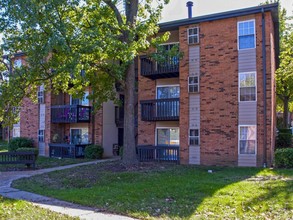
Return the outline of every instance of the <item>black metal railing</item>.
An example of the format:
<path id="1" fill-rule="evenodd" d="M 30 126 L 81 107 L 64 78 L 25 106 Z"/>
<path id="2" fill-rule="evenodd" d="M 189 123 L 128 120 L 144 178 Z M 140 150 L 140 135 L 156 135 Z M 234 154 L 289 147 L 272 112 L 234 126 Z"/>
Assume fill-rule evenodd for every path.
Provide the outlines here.
<path id="1" fill-rule="evenodd" d="M 165 120 L 171 121 L 175 121 L 179 120 L 179 106 L 180 108 L 179 102 L 179 98 L 171 98 L 169 99 L 165 99 L 145 100 L 141 101 L 141 120 L 146 121 L 167 121 Z"/>
<path id="2" fill-rule="evenodd" d="M 90 122 L 91 114 L 91 107 L 89 106 L 75 105 L 59 105 L 57 106 L 52 106 L 51 109 L 51 122 L 54 123 L 79 123 L 83 122 L 88 123 Z"/>
<path id="3" fill-rule="evenodd" d="M 141 63 L 141 75 L 152 79 L 178 77 L 179 75 L 179 56 L 169 56 L 165 58 L 163 62 L 158 62 L 153 59 L 153 58 L 146 56 L 142 56 L 140 57 Z"/>
<path id="4" fill-rule="evenodd" d="M 76 144 L 58 143 L 50 143 L 49 146 L 49 155 L 50 157 L 67 158 L 82 158 L 84 157 L 84 153 L 85 147 L 89 145 L 90 144 Z"/>
<path id="5" fill-rule="evenodd" d="M 142 146 L 137 146 L 137 150 L 138 160 L 141 162 L 149 162 L 154 161 L 163 162 L 169 162 L 180 163 L 180 155 L 179 146 L 163 146 L 165 145 L 160 146 L 146 145 L 140 145 Z"/>

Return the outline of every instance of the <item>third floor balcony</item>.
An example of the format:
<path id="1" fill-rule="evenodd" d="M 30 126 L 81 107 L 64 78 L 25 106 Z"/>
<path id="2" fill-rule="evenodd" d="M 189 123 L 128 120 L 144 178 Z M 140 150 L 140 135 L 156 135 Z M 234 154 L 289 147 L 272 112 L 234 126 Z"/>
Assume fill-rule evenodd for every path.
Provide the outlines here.
<path id="1" fill-rule="evenodd" d="M 167 56 L 160 61 L 155 61 L 152 57 L 146 56 L 142 56 L 140 57 L 141 69 L 141 75 L 145 77 L 147 77 L 154 80 L 156 79 L 163 78 L 169 78 L 178 77 L 179 75 L 179 56 Z"/>

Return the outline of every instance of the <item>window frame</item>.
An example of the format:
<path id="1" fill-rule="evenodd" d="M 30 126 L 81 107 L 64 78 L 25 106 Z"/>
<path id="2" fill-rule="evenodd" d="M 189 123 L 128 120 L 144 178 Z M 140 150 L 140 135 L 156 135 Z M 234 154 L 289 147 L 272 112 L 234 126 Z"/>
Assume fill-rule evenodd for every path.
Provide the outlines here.
<path id="1" fill-rule="evenodd" d="M 86 106 L 90 106 L 90 103 L 88 98 L 89 94 L 89 91 L 85 91 L 83 96 L 82 98 L 78 98 L 79 101 L 79 104 L 78 105 Z M 77 98 L 73 98 L 71 94 L 70 97 L 70 105 L 73 105 L 72 102 L 73 99 L 77 99 Z M 84 102 L 83 104 L 83 100 L 84 100 L 86 99 L 88 100 L 86 104 Z"/>
<path id="2" fill-rule="evenodd" d="M 187 29 L 187 37 L 188 45 L 199 44 L 200 40 L 200 36 L 199 32 L 200 32 L 199 26 L 195 26 L 197 27 L 192 27 Z M 190 43 L 190 37 L 196 37 L 197 35 L 197 40 L 198 38 L 197 42 Z M 190 30 L 192 29 L 197 29 L 197 34 L 193 34 L 191 35 L 189 34 L 189 30 Z"/>
<path id="3" fill-rule="evenodd" d="M 196 128 L 193 128 L 189 129 L 189 146 L 196 146 L 196 147 L 200 146 L 200 129 L 198 128 L 194 129 Z M 194 145 L 190 143 L 191 139 L 192 138 L 196 138 L 197 137 L 198 139 L 198 144 L 196 145 Z M 191 130 L 198 130 L 198 136 L 192 136 L 191 135 Z"/>
<path id="4" fill-rule="evenodd" d="M 238 75 L 238 102 L 257 102 L 257 75 L 256 71 L 251 71 L 249 72 L 239 72 Z M 246 87 L 241 87 L 240 84 L 240 75 L 243 74 L 254 74 L 255 80 L 255 100 L 243 101 L 240 100 L 241 94 L 241 88 L 248 88 Z"/>
<path id="5" fill-rule="evenodd" d="M 239 125 L 238 128 L 238 155 L 255 155 L 253 156 L 257 155 L 257 125 Z M 244 153 L 240 153 L 240 141 L 242 140 L 243 142 L 243 139 L 241 139 L 239 138 L 241 137 L 240 133 L 241 127 L 254 127 L 255 131 L 255 137 L 254 142 L 255 140 L 255 145 L 254 154 Z M 248 139 L 245 141 L 249 141 L 249 140 L 251 141 L 252 139 Z"/>
<path id="6" fill-rule="evenodd" d="M 237 44 L 238 50 L 244 50 L 255 49 L 256 47 L 256 30 L 255 19 L 248 19 L 250 20 L 246 20 L 238 21 L 237 24 Z M 239 24 L 242 23 L 249 22 L 253 21 L 254 27 L 254 31 L 253 36 L 254 34 L 254 47 L 248 48 L 246 48 L 240 49 L 240 36 L 250 36 L 248 35 L 240 35 L 239 31 L 240 32 Z"/>
<path id="7" fill-rule="evenodd" d="M 70 144 L 75 144 L 71 141 L 72 139 L 72 130 L 80 130 L 82 131 L 82 129 L 87 129 L 88 136 L 87 140 L 88 142 L 86 143 L 82 141 L 83 140 L 82 137 L 82 132 L 81 134 L 81 142 L 76 144 L 76 145 L 79 144 L 88 144 L 90 143 L 89 136 L 89 130 L 91 130 L 87 127 L 71 127 L 70 130 L 69 136 L 69 140 Z"/>
<path id="8" fill-rule="evenodd" d="M 159 100 L 158 95 L 158 88 L 161 87 L 178 87 L 179 89 L 179 97 L 177 98 L 180 98 L 180 85 L 178 84 L 170 84 L 166 85 L 156 85 L 156 99 Z"/>
<path id="9" fill-rule="evenodd" d="M 178 129 L 179 136 L 178 141 L 179 141 L 178 145 L 176 144 L 177 145 L 172 145 L 170 144 L 165 146 L 180 146 L 180 128 L 179 126 L 177 127 L 156 127 L 155 130 L 155 145 L 158 146 L 158 129 Z M 169 141 L 170 143 L 170 140 Z"/>
<path id="10" fill-rule="evenodd" d="M 200 87 L 200 83 L 199 78 L 200 80 L 199 76 L 189 76 L 188 79 L 188 93 L 199 93 L 200 90 L 199 85 Z M 197 77 L 197 81 L 199 82 L 191 84 L 189 79 L 193 77 Z M 197 91 L 190 91 L 190 86 L 196 86 L 197 84 L 197 89 L 198 87 Z"/>
<path id="11" fill-rule="evenodd" d="M 43 129 L 39 129 L 38 132 L 38 142 L 40 143 L 44 143 L 45 141 L 45 130 Z M 43 134 L 40 134 L 40 131 L 43 131 Z M 40 140 L 42 137 L 43 141 Z"/>

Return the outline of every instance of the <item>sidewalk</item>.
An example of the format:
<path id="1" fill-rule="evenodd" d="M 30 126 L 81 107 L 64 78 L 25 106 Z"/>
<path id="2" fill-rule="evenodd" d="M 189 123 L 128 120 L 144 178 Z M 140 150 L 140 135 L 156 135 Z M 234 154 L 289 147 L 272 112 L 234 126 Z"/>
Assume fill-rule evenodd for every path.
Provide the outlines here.
<path id="1" fill-rule="evenodd" d="M 57 212 L 82 219 L 91 220 L 99 220 L 97 219 L 106 220 L 133 220 L 133 218 L 112 214 L 102 213 L 97 209 L 83 206 L 71 203 L 40 195 L 20 190 L 10 187 L 11 183 L 15 180 L 20 178 L 33 176 L 58 170 L 62 170 L 79 166 L 94 164 L 116 160 L 114 159 L 110 159 L 106 160 L 100 160 L 70 165 L 59 167 L 45 169 L 30 171 L 1 172 L 0 173 L 0 195 L 8 198 L 24 200 L 28 201 L 37 206 L 51 210 Z"/>

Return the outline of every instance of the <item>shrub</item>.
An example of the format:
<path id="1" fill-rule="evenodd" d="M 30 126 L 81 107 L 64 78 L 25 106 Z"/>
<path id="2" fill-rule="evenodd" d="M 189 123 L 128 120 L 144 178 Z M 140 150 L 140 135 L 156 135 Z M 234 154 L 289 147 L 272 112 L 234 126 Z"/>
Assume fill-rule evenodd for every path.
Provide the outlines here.
<path id="1" fill-rule="evenodd" d="M 85 151 L 85 158 L 94 159 L 101 159 L 103 156 L 104 149 L 99 145 L 88 145 L 90 146 L 86 146 Z"/>
<path id="2" fill-rule="evenodd" d="M 280 131 L 276 139 L 276 149 L 283 148 L 290 148 L 292 145 L 292 135 L 290 130 L 290 133 L 281 133 Z"/>
<path id="3" fill-rule="evenodd" d="M 19 148 L 31 148 L 35 147 L 33 145 L 33 140 L 29 138 L 23 137 L 17 137 L 15 138 L 14 138 L 9 142 L 8 147 L 8 151 L 15 151 Z"/>
<path id="4" fill-rule="evenodd" d="M 37 148 L 19 148 L 15 151 L 20 152 L 33 152 L 35 155 L 36 159 L 37 159 L 39 152 Z"/>
<path id="5" fill-rule="evenodd" d="M 291 129 L 283 128 L 281 129 L 277 129 L 279 130 L 279 134 L 280 133 L 292 134 L 292 133 Z"/>
<path id="6" fill-rule="evenodd" d="M 275 153 L 275 166 L 281 168 L 293 168 L 293 148 L 285 148 L 283 149 L 277 149 Z"/>

